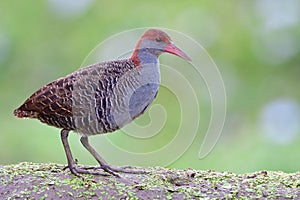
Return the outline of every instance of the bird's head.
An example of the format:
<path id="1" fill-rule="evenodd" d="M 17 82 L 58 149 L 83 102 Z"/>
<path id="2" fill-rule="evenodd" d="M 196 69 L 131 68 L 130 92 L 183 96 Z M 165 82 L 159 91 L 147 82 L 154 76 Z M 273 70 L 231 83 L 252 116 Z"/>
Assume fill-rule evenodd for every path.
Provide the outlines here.
<path id="1" fill-rule="evenodd" d="M 174 44 L 169 36 L 164 32 L 158 29 L 149 29 L 142 35 L 138 42 L 131 58 L 134 59 L 139 59 L 138 55 L 140 50 L 141 51 L 147 51 L 157 56 L 164 52 L 173 54 L 182 58 L 186 60 L 191 61 L 191 58 Z"/>

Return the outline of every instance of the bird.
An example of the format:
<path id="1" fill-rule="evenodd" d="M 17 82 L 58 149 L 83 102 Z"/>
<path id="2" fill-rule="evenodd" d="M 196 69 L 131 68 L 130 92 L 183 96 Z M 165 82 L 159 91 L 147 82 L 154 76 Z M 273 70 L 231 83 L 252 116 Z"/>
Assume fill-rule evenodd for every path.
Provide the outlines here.
<path id="1" fill-rule="evenodd" d="M 93 135 L 113 132 L 121 128 L 141 115 L 146 111 L 157 95 L 160 84 L 160 74 L 159 61 L 158 57 L 163 53 L 168 53 L 173 54 L 191 63 L 191 59 L 186 53 L 176 46 L 168 34 L 161 30 L 155 28 L 151 28 L 144 32 L 138 41 L 130 58 L 117 60 L 100 62 L 82 68 L 54 81 L 49 83 L 42 87 L 30 96 L 21 106 L 14 110 L 14 115 L 19 118 L 30 118 L 37 119 L 46 124 L 61 129 L 61 139 L 67 159 L 67 166 L 72 174 L 80 177 L 83 174 L 92 174 L 96 175 L 103 174 L 100 171 L 117 176 L 121 173 L 142 173 L 142 171 L 130 169 L 132 167 L 119 167 L 109 165 L 90 144 L 88 138 Z M 82 145 L 89 151 L 99 164 L 98 166 L 78 166 L 73 158 L 68 141 L 68 137 L 70 130 L 79 134 Z"/>

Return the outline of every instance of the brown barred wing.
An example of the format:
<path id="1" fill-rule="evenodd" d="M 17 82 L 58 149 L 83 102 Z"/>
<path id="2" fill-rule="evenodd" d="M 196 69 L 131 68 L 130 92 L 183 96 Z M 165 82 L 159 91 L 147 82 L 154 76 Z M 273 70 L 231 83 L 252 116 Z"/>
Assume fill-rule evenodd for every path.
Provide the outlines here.
<path id="1" fill-rule="evenodd" d="M 72 125 L 72 98 L 73 82 L 74 76 L 67 76 L 67 77 L 59 79 L 48 84 L 44 86 L 29 97 L 19 108 L 14 111 L 14 115 L 20 118 L 38 118 L 42 122 L 59 128 L 74 129 L 74 125 Z"/>

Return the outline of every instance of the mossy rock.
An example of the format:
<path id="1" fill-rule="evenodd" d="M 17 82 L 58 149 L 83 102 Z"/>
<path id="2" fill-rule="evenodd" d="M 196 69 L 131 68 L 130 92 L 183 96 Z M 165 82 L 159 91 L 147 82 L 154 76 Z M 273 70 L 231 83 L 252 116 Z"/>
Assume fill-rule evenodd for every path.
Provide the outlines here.
<path id="1" fill-rule="evenodd" d="M 29 163 L 25 162 L 20 164 L 12 165 L 0 166 L 0 195 L 1 199 L 92 199 L 300 199 L 300 172 L 288 174 L 287 173 L 271 171 L 263 171 L 246 174 L 236 174 L 228 172 L 202 171 L 190 169 L 182 170 L 168 169 L 160 167 L 153 167 L 143 168 L 150 173 L 144 174 L 120 174 L 121 178 L 106 174 L 103 171 L 104 176 L 83 175 L 84 179 L 72 175 L 68 170 L 64 170 L 64 165 L 50 163 L 44 164 Z"/>

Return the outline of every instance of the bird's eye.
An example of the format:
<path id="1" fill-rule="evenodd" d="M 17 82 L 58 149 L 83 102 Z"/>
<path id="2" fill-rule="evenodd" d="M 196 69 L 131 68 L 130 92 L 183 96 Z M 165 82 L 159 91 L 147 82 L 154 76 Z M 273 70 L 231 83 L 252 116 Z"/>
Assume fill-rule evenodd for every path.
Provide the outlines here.
<path id="1" fill-rule="evenodd" d="M 160 37 L 158 37 L 154 40 L 156 40 L 156 42 L 161 42 L 162 41 Z"/>

